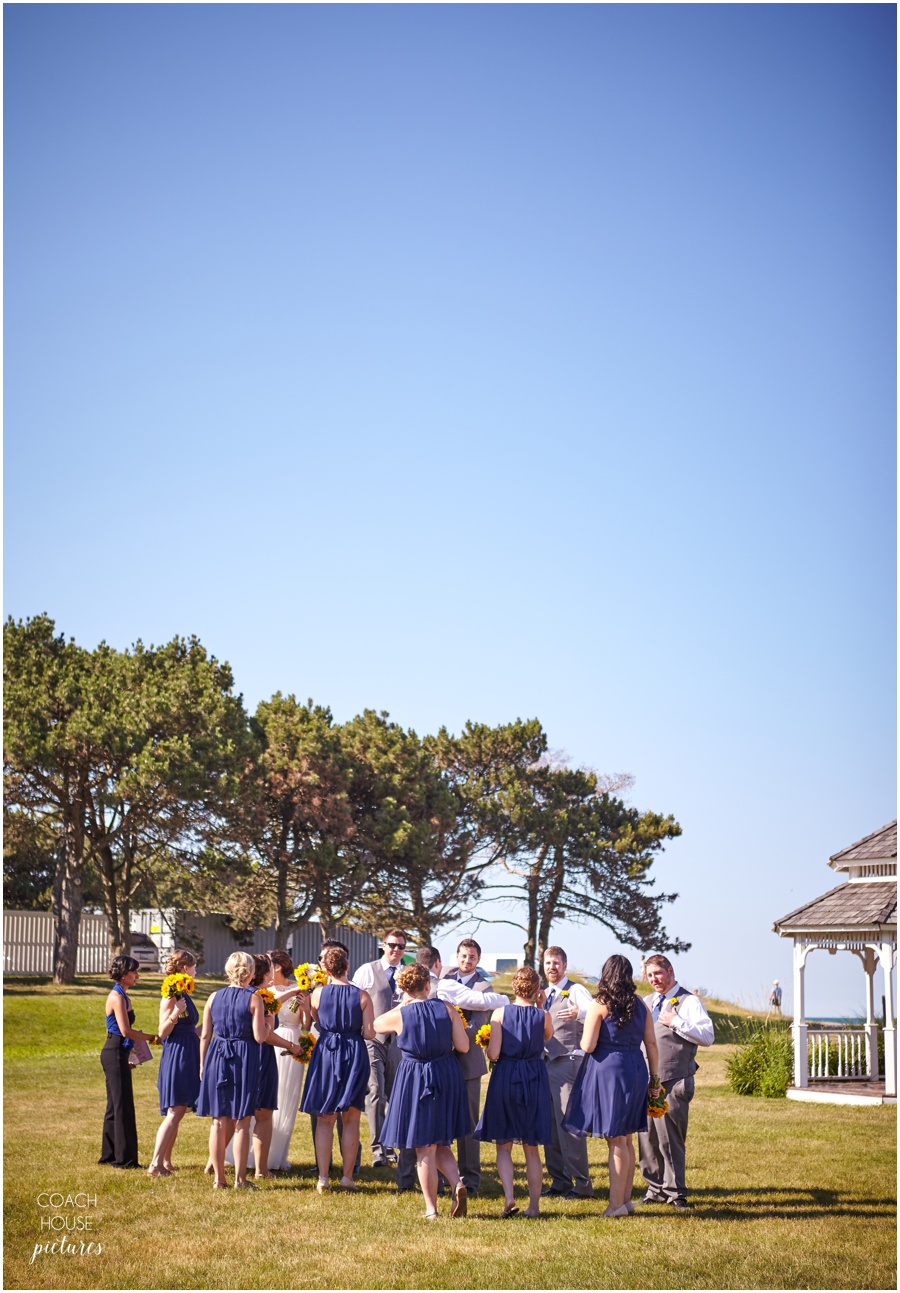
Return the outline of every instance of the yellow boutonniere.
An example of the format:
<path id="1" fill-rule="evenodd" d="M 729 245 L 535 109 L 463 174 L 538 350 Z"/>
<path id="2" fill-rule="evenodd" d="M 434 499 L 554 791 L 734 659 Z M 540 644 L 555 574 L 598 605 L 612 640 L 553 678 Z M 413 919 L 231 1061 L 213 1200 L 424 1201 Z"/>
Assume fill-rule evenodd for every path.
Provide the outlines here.
<path id="1" fill-rule="evenodd" d="M 677 1009 L 679 1003 L 677 997 L 673 997 L 669 999 L 667 1004 L 671 1007 Z"/>
<path id="2" fill-rule="evenodd" d="M 570 994 L 568 990 L 562 990 L 560 994 L 561 998 L 568 998 Z"/>

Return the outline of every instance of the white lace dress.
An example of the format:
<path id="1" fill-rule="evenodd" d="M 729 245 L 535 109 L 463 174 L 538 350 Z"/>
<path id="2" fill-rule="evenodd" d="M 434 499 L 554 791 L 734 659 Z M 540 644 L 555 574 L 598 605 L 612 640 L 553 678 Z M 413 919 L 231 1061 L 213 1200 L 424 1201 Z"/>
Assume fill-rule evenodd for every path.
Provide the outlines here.
<path id="1" fill-rule="evenodd" d="M 288 1151 L 299 1106 L 301 1092 L 306 1066 L 293 1058 L 288 1052 L 281 1048 L 276 1048 L 276 1059 L 279 1077 L 278 1092 L 278 1108 L 273 1112 L 272 1135 L 268 1159 L 269 1170 L 287 1170 L 292 1166 L 288 1158 Z M 301 1026 L 300 1012 L 292 1013 L 287 1002 L 281 1007 L 277 1017 L 277 1034 L 292 1042 L 297 1042 Z M 225 1162 L 234 1164 L 233 1141 L 226 1147 Z M 251 1142 L 248 1159 L 248 1169 L 255 1169 L 255 1158 Z M 256 1120 L 251 1118 L 251 1132 Z"/>

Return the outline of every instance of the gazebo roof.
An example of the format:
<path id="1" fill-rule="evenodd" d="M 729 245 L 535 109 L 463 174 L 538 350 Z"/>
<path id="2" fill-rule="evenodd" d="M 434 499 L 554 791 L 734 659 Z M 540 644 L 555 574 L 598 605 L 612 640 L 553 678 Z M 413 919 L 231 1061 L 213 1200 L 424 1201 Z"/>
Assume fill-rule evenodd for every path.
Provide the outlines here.
<path id="1" fill-rule="evenodd" d="M 895 881 L 860 883 L 846 882 L 774 922 L 774 931 L 781 935 L 802 930 L 813 931 L 867 929 L 886 926 L 897 928 L 897 886 Z"/>
<path id="2" fill-rule="evenodd" d="M 829 864 L 833 869 L 842 870 L 866 861 L 888 861 L 897 857 L 897 819 L 830 857 Z"/>

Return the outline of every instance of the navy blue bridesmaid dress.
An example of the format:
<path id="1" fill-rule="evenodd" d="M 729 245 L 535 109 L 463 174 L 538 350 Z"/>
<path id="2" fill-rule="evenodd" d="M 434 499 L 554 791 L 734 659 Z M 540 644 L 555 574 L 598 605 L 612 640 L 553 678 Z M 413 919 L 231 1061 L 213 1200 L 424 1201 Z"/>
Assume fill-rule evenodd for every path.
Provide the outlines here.
<path id="1" fill-rule="evenodd" d="M 402 1055 L 395 1077 L 381 1136 L 382 1144 L 402 1148 L 424 1147 L 432 1144 L 449 1145 L 455 1140 L 471 1134 L 472 1126 L 464 1080 L 452 1047 L 452 1026 L 445 1003 L 436 999 L 412 1002 L 402 1007 L 402 1029 L 397 1042 Z"/>
<path id="2" fill-rule="evenodd" d="M 353 1107 L 363 1110 L 370 1073 L 370 1062 L 362 1031 L 363 1020 L 359 988 L 354 985 L 330 984 L 322 988 L 317 1009 L 319 1037 L 311 1057 L 301 1106 L 301 1112 L 318 1115 L 340 1112 Z"/>
<path id="3" fill-rule="evenodd" d="M 258 1099 L 260 1084 L 260 1045 L 254 1038 L 250 1002 L 254 988 L 230 986 L 217 991 L 212 1004 L 212 1019 L 214 1034 L 206 1054 L 197 1108 L 198 1116 L 225 1117 L 236 1120 L 252 1115 L 260 1105 Z"/>
<path id="4" fill-rule="evenodd" d="M 191 997 L 185 994 L 186 1010 L 177 1020 L 172 1030 L 163 1042 L 157 1083 L 160 1102 L 160 1114 L 165 1115 L 170 1107 L 185 1106 L 196 1109 L 200 1088 L 200 1040 L 195 1029 L 200 1015 Z"/>
<path id="5" fill-rule="evenodd" d="M 543 1057 L 545 1012 L 538 1007 L 510 1005 L 503 1009 L 500 1055 L 491 1072 L 484 1108 L 474 1136 L 482 1140 L 500 1142 L 518 1141 L 530 1145 L 546 1144 L 552 1140 L 552 1108 L 547 1070 Z"/>
<path id="6" fill-rule="evenodd" d="M 636 996 L 632 1020 L 622 1024 L 608 1016 L 602 1020 L 598 1044 L 593 1052 L 586 1055 L 572 1091 L 563 1125 L 564 1129 L 576 1135 L 609 1138 L 647 1131 L 649 1074 L 641 1049 L 648 1010 L 642 1000 Z"/>

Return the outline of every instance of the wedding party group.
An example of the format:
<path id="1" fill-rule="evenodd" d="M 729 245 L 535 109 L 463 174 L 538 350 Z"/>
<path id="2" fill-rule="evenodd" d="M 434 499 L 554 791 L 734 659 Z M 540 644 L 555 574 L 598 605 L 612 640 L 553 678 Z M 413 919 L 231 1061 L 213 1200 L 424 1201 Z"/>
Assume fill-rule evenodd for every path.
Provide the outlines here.
<path id="1" fill-rule="evenodd" d="M 519 968 L 512 977 L 513 999 L 495 991 L 479 965 L 482 950 L 472 937 L 460 941 L 454 967 L 445 969 L 436 947 L 419 947 L 413 964 L 404 964 L 407 935 L 394 927 L 382 939 L 382 956 L 350 973 L 348 949 L 337 940 L 324 940 L 317 966 L 294 966 L 288 952 L 233 953 L 224 964 L 227 985 L 210 994 L 201 1016 L 192 998 L 196 960 L 188 950 L 168 957 L 156 1034 L 137 1030 L 128 992 L 138 982 L 139 965 L 131 956 L 115 957 L 109 972 L 114 984 L 106 1000 L 107 1039 L 100 1057 L 108 1089 L 100 1163 L 119 1168 L 139 1168 L 132 1071 L 155 1043 L 162 1045 L 157 1086 L 162 1117 L 148 1174 L 169 1177 L 179 1126 L 188 1110 L 211 1119 L 207 1170 L 216 1189 L 227 1188 L 226 1163 L 234 1165 L 234 1189 L 254 1189 L 247 1172 L 262 1180 L 291 1167 L 288 1151 L 298 1111 L 311 1116 L 319 1194 L 330 1191 L 335 1128 L 340 1148 L 339 1191 L 358 1192 L 361 1115 L 367 1115 L 373 1168 L 395 1169 L 398 1193 L 421 1189 L 427 1220 L 438 1219 L 438 1196 L 449 1194 L 451 1218 L 462 1218 L 481 1187 L 481 1144 L 493 1141 L 504 1201 L 501 1217 L 537 1217 L 542 1197 L 593 1198 L 586 1137 L 602 1137 L 608 1145 L 609 1199 L 603 1218 L 622 1219 L 634 1215 L 633 1191 L 638 1155 L 646 1190 L 640 1202 L 690 1212 L 685 1179 L 685 1145 L 698 1048 L 713 1043 L 713 1025 L 700 998 L 681 987 L 666 956 L 652 954 L 643 964 L 653 993 L 646 1000 L 637 993 L 631 962 L 619 954 L 605 960 L 595 994 L 568 977 L 566 952 L 558 946 L 546 948 L 541 969 Z M 522 1144 L 529 1202 L 522 1210 L 515 1201 L 512 1143 Z M 490 1072 L 482 1109 L 482 1079 Z"/>

